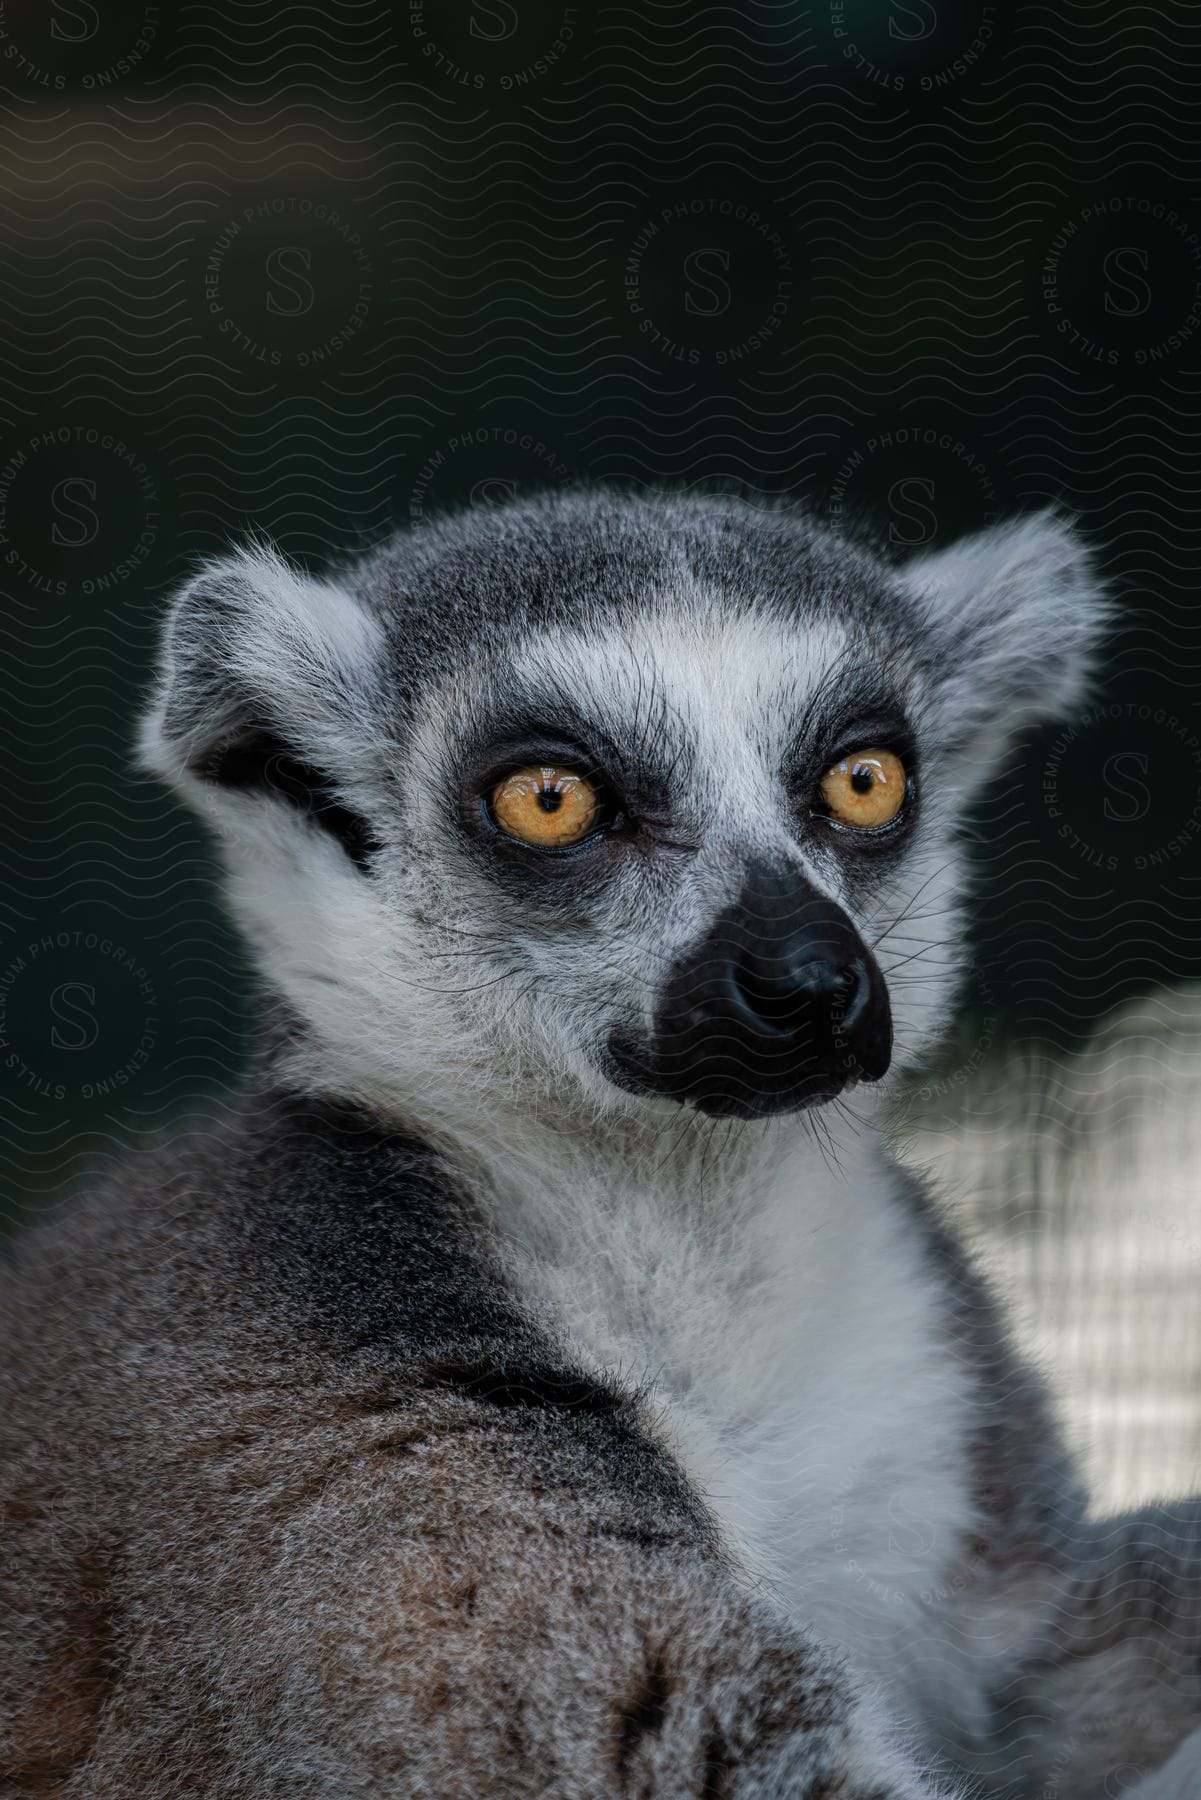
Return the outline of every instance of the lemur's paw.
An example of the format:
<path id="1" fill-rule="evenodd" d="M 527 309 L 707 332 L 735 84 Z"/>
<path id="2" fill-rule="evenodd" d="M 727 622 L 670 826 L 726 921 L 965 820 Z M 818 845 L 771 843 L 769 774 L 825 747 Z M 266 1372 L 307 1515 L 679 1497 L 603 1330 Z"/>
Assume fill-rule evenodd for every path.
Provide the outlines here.
<path id="1" fill-rule="evenodd" d="M 533 1761 L 506 1770 L 516 1793 L 571 1795 L 574 1800 L 689 1800 L 718 1795 L 731 1800 L 960 1800 L 959 1792 L 921 1774 L 875 1697 L 861 1692 L 839 1657 L 734 1585 L 707 1579 L 701 1569 L 655 1570 L 644 1588 L 635 1569 L 627 1568 L 624 1591 L 611 1606 L 575 1614 L 558 1628 L 550 1618 L 539 1631 L 506 1632 L 510 1650 L 520 1642 L 532 1652 L 528 1665 L 506 1670 L 507 1695 L 533 1725 Z"/>

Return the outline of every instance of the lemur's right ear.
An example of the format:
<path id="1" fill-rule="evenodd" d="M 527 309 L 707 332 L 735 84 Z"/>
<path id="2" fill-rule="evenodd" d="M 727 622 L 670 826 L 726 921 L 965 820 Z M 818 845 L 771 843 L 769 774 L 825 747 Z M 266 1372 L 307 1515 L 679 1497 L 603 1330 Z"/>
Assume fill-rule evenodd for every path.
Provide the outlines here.
<path id="1" fill-rule="evenodd" d="M 262 830 L 263 810 L 246 806 L 252 800 L 281 802 L 331 833 L 361 867 L 371 852 L 370 835 L 348 789 L 372 731 L 370 700 L 378 683 L 379 627 L 374 617 L 343 587 L 296 572 L 271 549 L 257 546 L 207 564 L 173 601 L 163 635 L 156 689 L 139 737 L 141 764 L 170 782 L 222 828 Z"/>

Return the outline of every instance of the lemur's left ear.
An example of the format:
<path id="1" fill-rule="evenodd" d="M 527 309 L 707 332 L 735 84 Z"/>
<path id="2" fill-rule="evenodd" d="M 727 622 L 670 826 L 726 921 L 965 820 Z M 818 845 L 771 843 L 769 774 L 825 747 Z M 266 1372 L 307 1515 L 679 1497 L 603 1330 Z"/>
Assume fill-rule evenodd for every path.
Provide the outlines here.
<path id="1" fill-rule="evenodd" d="M 999 750 L 1000 739 L 1027 724 L 1062 715 L 1083 701 L 1096 648 L 1110 620 L 1110 610 L 1090 552 L 1070 522 L 1057 513 L 1048 512 L 981 532 L 907 565 L 903 576 L 923 611 L 928 632 L 935 725 L 945 742 L 965 742 L 978 734 Z"/>
<path id="2" fill-rule="evenodd" d="M 295 829 L 298 813 L 338 839 L 354 861 L 364 863 L 368 851 L 363 822 L 347 797 L 372 730 L 366 711 L 378 677 L 378 622 L 345 587 L 297 572 L 269 548 L 255 547 L 208 563 L 173 601 L 162 637 L 157 687 L 141 728 L 141 764 L 172 783 L 212 823 L 253 843 L 275 827 Z"/>

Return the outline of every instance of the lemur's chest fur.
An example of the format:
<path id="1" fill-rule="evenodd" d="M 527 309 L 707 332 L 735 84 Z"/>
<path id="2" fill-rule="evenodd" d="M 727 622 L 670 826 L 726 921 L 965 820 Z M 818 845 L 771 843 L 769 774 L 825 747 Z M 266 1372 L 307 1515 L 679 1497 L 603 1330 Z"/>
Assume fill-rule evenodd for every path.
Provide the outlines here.
<path id="1" fill-rule="evenodd" d="M 836 1171 L 811 1146 L 738 1172 L 732 1189 L 718 1157 L 712 1170 L 622 1184 L 614 1171 L 550 1167 L 493 1203 L 516 1285 L 582 1359 L 649 1392 L 668 1447 L 712 1507 L 742 1568 L 782 1600 L 791 1614 L 849 1650 L 865 1669 L 892 1683 L 900 1648 L 924 1633 L 976 1523 L 967 1446 L 973 1400 L 970 1375 L 948 1350 L 945 1298 L 878 1153 L 854 1146 Z"/>

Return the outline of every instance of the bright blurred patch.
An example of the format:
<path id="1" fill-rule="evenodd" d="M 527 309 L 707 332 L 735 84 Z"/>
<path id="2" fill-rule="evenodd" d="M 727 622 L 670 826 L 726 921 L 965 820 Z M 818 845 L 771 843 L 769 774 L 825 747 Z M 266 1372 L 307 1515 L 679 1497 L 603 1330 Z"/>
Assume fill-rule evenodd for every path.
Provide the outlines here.
<path id="1" fill-rule="evenodd" d="M 951 1216 L 1010 1305 L 1023 1344 L 1050 1376 L 1071 1440 L 1083 1459 L 1097 1510 L 1111 1511 L 1150 1497 L 1184 1495 L 1201 1484 L 1201 986 L 1171 989 L 1114 1015 L 1077 1056 L 999 1060 L 929 1085 L 900 1126 L 900 1147 L 906 1159 L 933 1172 Z"/>

